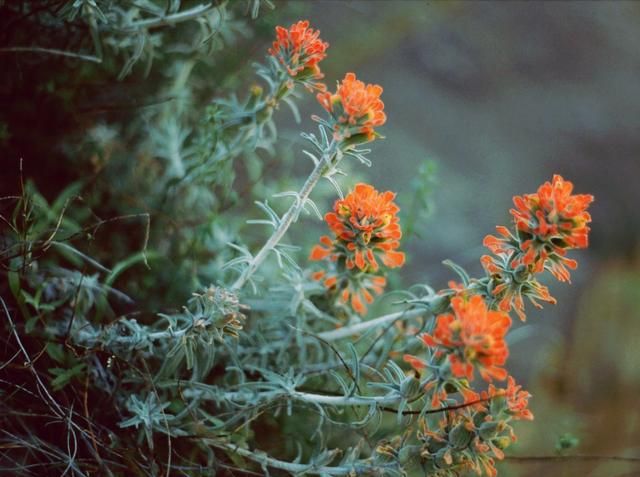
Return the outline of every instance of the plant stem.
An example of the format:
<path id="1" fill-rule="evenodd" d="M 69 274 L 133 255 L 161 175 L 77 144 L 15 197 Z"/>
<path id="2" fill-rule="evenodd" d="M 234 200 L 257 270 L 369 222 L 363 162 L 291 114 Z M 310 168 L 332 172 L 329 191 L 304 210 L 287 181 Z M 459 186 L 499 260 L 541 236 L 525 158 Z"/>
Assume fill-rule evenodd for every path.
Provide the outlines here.
<path id="1" fill-rule="evenodd" d="M 185 397 L 193 397 L 194 391 L 200 395 L 196 396 L 201 399 L 219 401 L 233 401 L 237 403 L 254 403 L 262 401 L 275 401 L 283 398 L 313 404 L 336 406 L 363 406 L 395 404 L 402 400 L 403 396 L 393 393 L 381 396 L 363 396 L 359 395 L 347 396 L 318 394 L 280 388 L 260 391 L 254 390 L 228 391 L 222 392 L 218 387 L 196 382 L 191 382 L 188 389 L 183 390 Z M 171 387 L 178 384 L 173 381 L 156 384 L 160 388 Z M 269 387 L 274 388 L 270 383 L 258 383 Z M 208 395 L 207 391 L 215 392 Z M 184 387 L 186 383 L 180 383 Z M 216 392 L 220 392 L 217 396 Z"/>
<path id="2" fill-rule="evenodd" d="M 38 53 L 62 56 L 98 63 L 102 62 L 101 58 L 91 55 L 81 54 L 63 50 L 39 47 L 35 46 L 15 46 L 13 47 L 8 47 L 0 48 L 0 53 L 23 52 Z"/>
<path id="3" fill-rule="evenodd" d="M 360 333 L 375 327 L 384 325 L 400 319 L 409 319 L 414 318 L 430 312 L 422 307 L 408 310 L 397 312 L 381 316 L 377 318 L 353 325 L 340 328 L 333 330 L 320 333 L 316 336 L 326 341 L 333 341 L 351 336 L 355 334 Z"/>
<path id="4" fill-rule="evenodd" d="M 255 450 L 253 451 L 230 444 L 207 440 L 210 444 L 219 448 L 236 453 L 262 465 L 284 470 L 294 474 L 298 474 L 302 473 L 306 474 L 325 475 L 354 475 L 354 471 L 359 475 L 368 471 L 379 470 L 383 465 L 373 465 L 354 463 L 349 465 L 337 466 L 316 466 L 313 464 L 301 464 L 283 461 L 269 456 L 264 452 Z M 393 464 L 389 464 L 389 467 L 396 466 Z"/>
<path id="5" fill-rule="evenodd" d="M 377 405 L 382 405 L 396 403 L 403 398 L 399 395 L 373 396 L 333 396 L 295 391 L 290 394 L 291 398 L 304 402 L 310 403 L 340 406 Z"/>
<path id="6" fill-rule="evenodd" d="M 232 290 L 236 291 L 242 288 L 259 267 L 268 255 L 277 245 L 293 222 L 296 221 L 300 213 L 304 207 L 305 203 L 313 189 L 329 168 L 335 166 L 341 157 L 340 151 L 336 146 L 335 141 L 332 141 L 324 152 L 322 157 L 318 162 L 302 187 L 296 200 L 282 217 L 276 229 L 261 249 L 250 261 L 240 276 L 231 287 Z"/>
<path id="7" fill-rule="evenodd" d="M 198 5 L 188 10 L 156 18 L 153 18 L 136 21 L 127 26 L 124 31 L 133 30 L 138 30 L 142 28 L 156 28 L 171 25 L 182 22 L 198 18 L 205 13 L 218 7 L 211 3 Z"/>
<path id="8" fill-rule="evenodd" d="M 393 313 L 381 316 L 368 321 L 349 326 L 344 327 L 329 331 L 318 333 L 316 336 L 326 341 L 334 341 L 361 333 L 370 329 L 390 323 L 397 320 L 406 320 L 418 317 L 430 311 L 421 307 Z M 150 341 L 172 338 L 174 339 L 183 336 L 191 326 L 176 330 L 170 330 L 151 332 L 147 335 L 147 339 Z M 124 336 L 118 341 L 129 342 L 137 338 L 133 338 L 128 336 Z"/>

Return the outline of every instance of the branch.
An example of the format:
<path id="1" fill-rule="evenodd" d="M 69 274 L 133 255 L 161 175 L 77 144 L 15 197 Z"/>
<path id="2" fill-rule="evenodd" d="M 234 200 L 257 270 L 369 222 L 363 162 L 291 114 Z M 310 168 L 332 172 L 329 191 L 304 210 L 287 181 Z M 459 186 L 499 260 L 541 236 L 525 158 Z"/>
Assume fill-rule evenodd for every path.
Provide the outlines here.
<path id="1" fill-rule="evenodd" d="M 195 19 L 207 12 L 218 7 L 210 3 L 196 6 L 188 10 L 165 16 L 137 21 L 133 22 L 124 29 L 124 31 L 132 30 L 138 30 L 141 28 L 157 28 Z"/>
<path id="2" fill-rule="evenodd" d="M 8 322 L 10 329 L 13 334 L 20 349 L 25 359 L 25 365 L 34 376 L 38 386 L 38 392 L 49 408 L 57 418 L 62 420 L 66 418 L 65 413 L 62 407 L 49 392 L 47 387 L 39 376 L 38 372 L 34 369 L 32 360 L 21 340 L 11 316 L 4 300 L 0 296 L 0 302 Z"/>
<path id="3" fill-rule="evenodd" d="M 298 195 L 299 199 L 294 202 L 283 216 L 275 231 L 261 249 L 251 260 L 231 288 L 232 290 L 236 291 L 242 288 L 250 277 L 252 276 L 268 255 L 280 241 L 288 229 L 300 214 L 312 190 L 327 171 L 330 166 L 335 166 L 342 156 L 341 152 L 336 146 L 336 142 L 332 141 L 326 151 L 324 151 L 323 156 L 318 162 L 302 187 Z"/>
<path id="4" fill-rule="evenodd" d="M 73 58 L 96 63 L 102 63 L 102 59 L 99 57 L 91 55 L 86 55 L 63 50 L 53 49 L 34 46 L 16 46 L 12 47 L 6 47 L 0 48 L 0 53 L 23 52 L 40 53 Z"/>
<path id="5" fill-rule="evenodd" d="M 267 382 L 259 383 L 271 388 L 270 390 L 262 391 L 243 390 L 241 391 L 229 391 L 216 394 L 215 392 L 220 390 L 216 387 L 201 383 L 194 382 L 189 384 L 192 388 L 184 390 L 184 395 L 192 398 L 194 389 L 209 391 L 215 391 L 210 395 L 203 395 L 197 396 L 201 399 L 220 401 L 251 402 L 256 402 L 264 400 L 270 401 L 274 401 L 282 398 L 295 400 L 311 404 L 329 405 L 336 406 L 361 406 L 382 405 L 395 403 L 402 399 L 402 396 L 395 394 L 380 396 L 355 396 L 330 395 L 310 393 L 287 389 L 273 389 L 273 385 Z M 179 382 L 165 382 L 157 385 L 162 388 L 178 384 L 184 386 L 185 383 Z"/>
<path id="6" fill-rule="evenodd" d="M 441 408 L 436 409 L 418 410 L 406 410 L 400 411 L 402 415 L 425 415 L 434 414 L 457 410 L 462 409 L 476 405 L 481 403 L 490 401 L 493 397 L 489 397 L 459 404 L 450 406 L 446 406 Z M 399 410 L 391 408 L 385 407 L 379 407 L 382 411 L 391 413 L 398 414 Z"/>
<path id="7" fill-rule="evenodd" d="M 363 464 L 353 464 L 341 466 L 317 466 L 313 464 L 301 464 L 288 462 L 276 459 L 267 455 L 265 452 L 257 450 L 253 451 L 229 444 L 224 444 L 206 439 L 203 440 L 218 448 L 236 453 L 262 465 L 284 470 L 295 474 L 336 475 L 359 475 L 386 467 L 396 467 L 396 463 L 371 465 Z"/>
<path id="8" fill-rule="evenodd" d="M 353 325 L 340 328 L 333 330 L 320 333 L 316 336 L 326 341 L 333 341 L 360 333 L 372 328 L 390 323 L 394 321 L 402 319 L 405 320 L 418 317 L 430 311 L 423 309 L 411 309 L 384 315 L 374 319 Z"/>

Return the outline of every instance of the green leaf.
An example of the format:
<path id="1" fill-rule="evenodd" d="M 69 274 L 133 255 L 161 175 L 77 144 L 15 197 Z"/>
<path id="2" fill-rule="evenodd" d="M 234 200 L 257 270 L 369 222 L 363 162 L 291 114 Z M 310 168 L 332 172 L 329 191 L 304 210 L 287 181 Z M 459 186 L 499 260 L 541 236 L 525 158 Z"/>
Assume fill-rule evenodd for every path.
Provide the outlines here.
<path id="1" fill-rule="evenodd" d="M 72 183 L 63 190 L 56 198 L 53 202 L 50 208 L 53 214 L 60 214 L 69 201 L 78 196 L 81 190 L 84 186 L 84 181 L 77 181 Z"/>
<path id="2" fill-rule="evenodd" d="M 470 278 L 467 272 L 460 266 L 450 260 L 444 260 L 442 263 L 446 266 L 451 269 L 459 276 L 462 281 L 464 286 L 467 287 L 470 281 Z"/>
<path id="3" fill-rule="evenodd" d="M 111 271 L 111 272 L 106 278 L 104 282 L 105 286 L 112 286 L 114 282 L 120 274 L 130 267 L 138 263 L 142 262 L 146 264 L 148 260 L 159 258 L 162 256 L 160 253 L 154 252 L 147 253 L 143 251 L 134 254 L 116 264 Z"/>
<path id="4" fill-rule="evenodd" d="M 28 334 L 32 333 L 38 321 L 38 316 L 36 315 L 37 316 L 30 317 L 26 320 L 25 325 L 25 332 Z"/>
<path id="5" fill-rule="evenodd" d="M 53 368 L 49 369 L 50 373 L 56 376 L 50 383 L 53 389 L 56 391 L 60 390 L 70 383 L 73 378 L 82 374 L 86 367 L 85 363 L 81 363 L 76 365 L 69 369 L 57 368 Z"/>
<path id="6" fill-rule="evenodd" d="M 49 342 L 46 346 L 46 352 L 51 358 L 59 363 L 64 364 L 66 356 L 64 352 L 64 349 L 62 345 L 57 343 Z"/>
<path id="7" fill-rule="evenodd" d="M 18 299 L 20 290 L 20 277 L 18 272 L 14 270 L 10 270 L 8 273 L 8 278 L 10 289 L 14 298 Z"/>

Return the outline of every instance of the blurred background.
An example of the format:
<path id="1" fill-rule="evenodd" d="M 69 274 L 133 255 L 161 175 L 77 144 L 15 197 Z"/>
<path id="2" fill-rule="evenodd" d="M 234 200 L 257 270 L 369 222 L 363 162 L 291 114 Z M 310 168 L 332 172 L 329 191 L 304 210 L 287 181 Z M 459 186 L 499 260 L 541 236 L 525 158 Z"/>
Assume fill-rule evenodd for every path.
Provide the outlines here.
<path id="1" fill-rule="evenodd" d="M 247 57 L 261 61 L 275 24 L 286 25 L 306 17 L 332 46 L 322 66 L 329 86 L 352 70 L 365 82 L 382 84 L 388 122 L 380 132 L 387 138 L 372 145 L 372 168 L 352 167 L 349 182 L 364 178 L 380 189 L 397 190 L 403 225 L 414 231 L 403 245 L 410 258 L 394 284 L 428 283 L 438 290 L 454 277 L 440 262 L 448 257 L 476 275 L 481 275 L 482 238 L 500 224 L 508 224 L 512 195 L 531 192 L 557 172 L 574 183 L 576 192 L 595 194 L 590 248 L 572 254 L 580 262 L 570 285 L 545 280 L 559 304 L 539 311 L 529 307 L 527 324 L 515 323 L 509 368 L 534 396 L 530 404 L 537 420 L 517 426 L 519 441 L 509 453 L 514 456 L 563 455 L 640 456 L 640 410 L 637 405 L 640 382 L 640 86 L 640 2 L 437 2 L 402 0 L 318 1 L 277 2 L 274 11 L 261 11 L 256 37 L 244 40 L 209 72 L 216 87 L 210 96 L 254 82 L 246 76 L 227 84 L 215 84 L 217 66 L 251 74 Z M 9 62 L 5 55 L 3 70 L 13 72 L 1 80 L 0 143 L 4 152 L 0 160 L 1 195 L 16 192 L 18 156 L 25 158 L 25 172 L 48 197 L 54 197 L 68 182 L 92 170 L 94 158 L 87 150 L 73 151 L 59 145 L 59 138 L 80 138 L 91 126 L 143 114 L 147 105 L 137 103 L 154 79 L 142 80 L 142 70 L 105 90 L 82 67 L 64 71 L 62 63 Z M 508 460 L 501 464 L 501 476 L 640 476 L 640 464 L 579 457 L 559 460 Z M 319 109 L 311 97 L 302 104 L 302 126 L 297 125 L 285 110 L 277 117 L 281 135 L 292 144 L 293 155 L 300 155 L 299 131 L 314 128 L 308 117 Z M 309 220 L 310 227 L 292 231 L 302 242 L 314 243 L 323 226 Z M 290 169 L 275 169 L 294 185 L 311 163 L 297 161 Z M 61 68 L 55 82 L 40 82 L 54 69 Z M 327 187 L 323 204 L 326 210 L 332 203 Z M 116 134 L 131 140 L 126 126 Z"/>

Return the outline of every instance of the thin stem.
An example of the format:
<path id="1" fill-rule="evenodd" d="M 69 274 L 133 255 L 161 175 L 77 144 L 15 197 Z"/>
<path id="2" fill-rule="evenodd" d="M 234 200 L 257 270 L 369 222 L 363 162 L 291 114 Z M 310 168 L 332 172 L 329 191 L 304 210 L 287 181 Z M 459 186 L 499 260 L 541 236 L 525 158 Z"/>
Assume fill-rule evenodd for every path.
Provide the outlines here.
<path id="1" fill-rule="evenodd" d="M 25 359 L 25 365 L 31 372 L 34 376 L 38 387 L 38 394 L 46 403 L 47 407 L 52 411 L 53 415 L 62 422 L 66 421 L 68 430 L 67 439 L 72 438 L 77 447 L 77 442 L 76 429 L 80 434 L 85 440 L 89 435 L 86 431 L 73 421 L 73 417 L 76 413 L 70 408 L 67 416 L 65 410 L 55 399 L 51 394 L 35 368 L 34 363 L 22 342 L 18 333 L 14 322 L 10 314 L 4 299 L 0 298 L 0 303 L 7 319 L 10 329 L 13 334 L 21 352 Z M 99 454 L 95 453 L 92 446 L 88 446 L 90 452 L 95 456 L 97 460 L 100 460 Z M 68 465 L 73 467 L 80 475 L 84 475 L 77 469 L 73 463 L 73 458 L 71 458 Z M 39 450 L 43 453 L 42 446 L 39 446 Z"/>
<path id="2" fill-rule="evenodd" d="M 318 162 L 299 192 L 296 200 L 282 217 L 276 229 L 261 249 L 251 260 L 231 288 L 233 290 L 238 290 L 242 288 L 259 267 L 268 255 L 277 245 L 293 222 L 297 220 L 297 218 L 304 207 L 305 203 L 313 189 L 330 167 L 335 166 L 341 157 L 341 152 L 336 146 L 336 142 L 332 141 L 320 160 Z"/>
<path id="3" fill-rule="evenodd" d="M 375 396 L 352 396 L 348 397 L 344 396 L 333 396 L 295 391 L 289 395 L 293 398 L 302 402 L 340 406 L 376 405 L 390 404 L 394 403 L 404 398 L 399 395 Z"/>
<path id="4" fill-rule="evenodd" d="M 16 46 L 12 47 L 6 47 L 0 48 L 0 53 L 22 52 L 35 53 L 40 53 L 67 57 L 98 63 L 102 63 L 102 58 L 91 55 L 86 55 L 63 50 L 46 48 L 34 46 Z"/>
<path id="5" fill-rule="evenodd" d="M 210 10 L 217 8 L 217 6 L 211 3 L 198 5 L 188 10 L 161 17 L 142 20 L 131 23 L 124 31 L 133 30 L 137 30 L 141 28 L 156 28 L 171 25 L 182 22 L 198 18 L 199 17 Z"/>
<path id="6" fill-rule="evenodd" d="M 429 310 L 417 308 L 404 311 L 384 315 L 374 319 L 353 325 L 340 328 L 333 330 L 320 333 L 317 336 L 326 341 L 333 341 L 348 337 L 385 324 L 401 319 L 405 320 L 418 317 L 426 313 L 429 313 Z"/>
<path id="7" fill-rule="evenodd" d="M 53 412 L 55 416 L 61 419 L 65 418 L 65 412 L 61 406 L 49 392 L 48 388 L 43 382 L 38 373 L 34 368 L 31 358 L 23 344 L 4 300 L 0 296 L 0 302 L 6 317 L 9 323 L 10 328 L 25 359 L 25 364 L 34 376 L 39 388 L 39 393 L 46 402 L 45 395 L 48 400 L 47 407 Z"/>
<path id="8" fill-rule="evenodd" d="M 184 390 L 184 395 L 188 397 L 193 397 L 194 390 L 208 391 L 213 389 L 213 394 L 207 395 L 203 392 L 197 397 L 201 399 L 226 401 L 247 402 L 274 401 L 281 398 L 290 399 L 311 404 L 338 406 L 364 406 L 393 404 L 403 399 L 403 397 L 397 394 L 381 396 L 350 396 L 317 394 L 285 389 L 275 389 L 264 391 L 256 391 L 248 390 L 223 392 L 216 395 L 215 392 L 220 390 L 216 387 L 201 383 L 193 382 L 188 385 L 192 388 Z M 178 383 L 172 382 L 158 383 L 158 387 L 162 388 L 174 386 Z M 262 383 L 268 386 L 269 383 Z"/>
<path id="9" fill-rule="evenodd" d="M 381 316 L 368 321 L 337 329 L 316 334 L 313 338 L 318 338 L 329 342 L 352 336 L 370 329 L 390 323 L 397 320 L 410 320 L 430 312 L 422 307 L 408 310 L 397 312 Z M 184 335 L 190 328 L 190 324 L 184 328 L 176 330 L 169 330 L 152 332 L 147 335 L 149 341 L 171 338 L 178 338 Z M 126 336 L 117 338 L 119 342 L 128 342 L 132 341 L 132 337 Z"/>
<path id="10" fill-rule="evenodd" d="M 262 465 L 271 467 L 287 471 L 296 474 L 302 473 L 320 475 L 353 475 L 354 471 L 358 474 L 368 471 L 377 470 L 386 466 L 383 464 L 370 465 L 354 463 L 347 466 L 316 466 L 313 464 L 301 464 L 283 461 L 269 456 L 262 451 L 244 449 L 230 444 L 225 444 L 214 441 L 209 441 L 211 445 L 229 451 L 236 453 Z M 386 465 L 390 467 L 395 467 L 394 463 Z"/>

